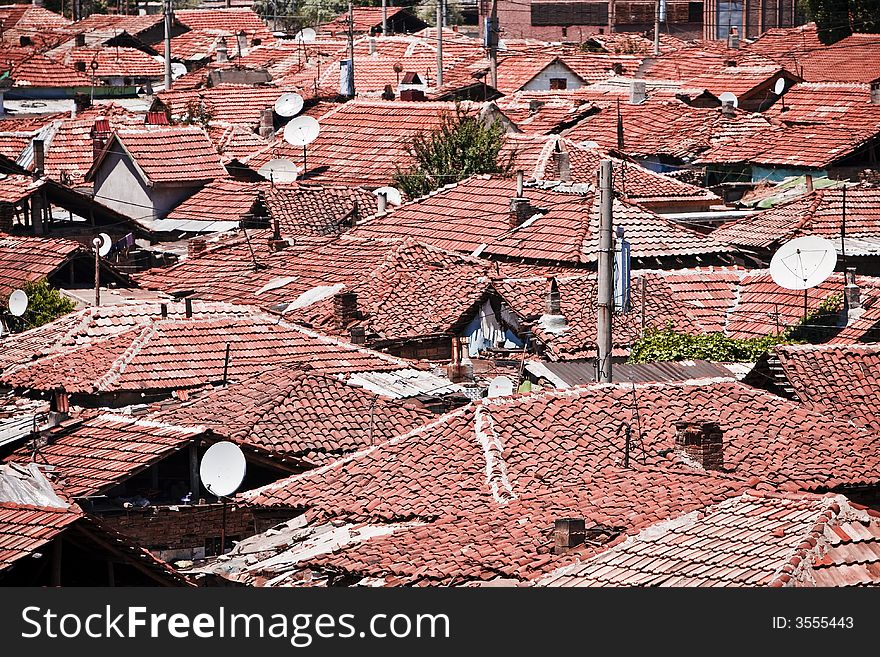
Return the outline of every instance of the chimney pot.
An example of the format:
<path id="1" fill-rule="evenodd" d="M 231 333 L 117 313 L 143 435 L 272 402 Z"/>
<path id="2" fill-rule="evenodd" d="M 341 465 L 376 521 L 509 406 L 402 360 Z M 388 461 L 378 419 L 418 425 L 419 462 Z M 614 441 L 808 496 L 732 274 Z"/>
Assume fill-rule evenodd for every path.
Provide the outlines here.
<path id="1" fill-rule="evenodd" d="M 163 303 L 161 304 L 160 305 L 160 312 L 161 316 L 163 319 L 167 318 L 168 310 L 167 304 Z"/>
<path id="2" fill-rule="evenodd" d="M 554 159 L 557 179 L 563 182 L 571 182 L 571 166 L 569 153 L 563 150 L 556 150 L 554 153 Z"/>
<path id="3" fill-rule="evenodd" d="M 190 319 L 193 315 L 192 298 L 185 298 L 185 316 Z"/>
<path id="4" fill-rule="evenodd" d="M 523 198 L 524 177 L 524 173 L 521 169 L 516 172 L 516 198 Z"/>
<path id="5" fill-rule="evenodd" d="M 364 345 L 366 342 L 366 331 L 365 327 L 361 326 L 353 326 L 350 330 L 350 335 L 352 344 L 359 345 Z"/>
<path id="6" fill-rule="evenodd" d="M 862 315 L 862 309 L 860 295 L 860 288 L 856 281 L 856 267 L 847 267 L 845 274 L 846 283 L 844 291 L 846 304 L 847 316 L 847 323 L 850 323 Z"/>
<path id="7" fill-rule="evenodd" d="M 75 46 L 78 47 L 83 47 L 86 45 L 85 38 L 85 33 L 80 33 L 75 36 Z"/>
<path id="8" fill-rule="evenodd" d="M 811 174 L 805 174 L 805 183 L 807 193 L 814 191 L 813 178 Z"/>
<path id="9" fill-rule="evenodd" d="M 368 42 L 369 48 L 369 54 L 371 55 L 376 54 L 377 45 L 376 42 L 376 38 L 374 37 L 370 37 Z"/>
<path id="10" fill-rule="evenodd" d="M 646 82 L 643 80 L 633 80 L 630 85 L 630 104 L 640 104 L 646 101 L 647 97 L 646 86 Z"/>
<path id="11" fill-rule="evenodd" d="M 218 63 L 223 63 L 228 62 L 228 49 L 225 38 L 221 37 L 218 42 L 216 50 L 215 61 Z"/>
<path id="12" fill-rule="evenodd" d="M 259 128 L 259 136 L 267 141 L 272 139 L 274 135 L 274 110 L 271 108 L 266 108 L 261 114 L 261 118 Z"/>
<path id="13" fill-rule="evenodd" d="M 377 212 L 377 216 L 385 216 L 387 213 L 387 193 L 383 192 L 377 194 L 378 203 Z"/>
<path id="14" fill-rule="evenodd" d="M 553 553 L 560 554 L 565 552 L 584 543 L 586 532 L 584 518 L 563 518 L 554 520 L 554 540 Z"/>
<path id="15" fill-rule="evenodd" d="M 728 49 L 738 49 L 740 45 L 740 38 L 738 32 L 738 27 L 732 26 L 729 33 L 728 40 Z"/>
<path id="16" fill-rule="evenodd" d="M 701 421 L 679 421 L 675 423 L 676 432 L 675 437 L 675 451 L 679 458 L 687 464 L 704 470 L 722 470 L 724 466 L 724 450 L 723 433 L 718 423 Z"/>
<path id="17" fill-rule="evenodd" d="M 736 116 L 736 110 L 732 101 L 726 101 L 722 103 L 721 112 L 722 116 L 728 118 L 732 118 Z"/>

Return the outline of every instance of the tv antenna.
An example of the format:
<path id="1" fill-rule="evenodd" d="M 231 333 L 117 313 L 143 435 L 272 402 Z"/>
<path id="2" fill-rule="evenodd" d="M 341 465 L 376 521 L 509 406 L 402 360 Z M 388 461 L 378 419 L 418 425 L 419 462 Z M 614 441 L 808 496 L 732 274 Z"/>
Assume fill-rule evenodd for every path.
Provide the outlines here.
<path id="1" fill-rule="evenodd" d="M 274 104 L 274 111 L 279 117 L 290 118 L 295 116 L 302 110 L 304 103 L 303 99 L 299 94 L 293 93 L 288 93 L 279 97 Z"/>
<path id="2" fill-rule="evenodd" d="M 770 265 L 770 274 L 775 283 L 786 290 L 804 290 L 804 319 L 808 316 L 808 289 L 819 285 L 829 277 L 836 267 L 837 255 L 834 246 L 829 240 L 818 236 L 807 236 L 792 240 L 782 245 L 773 256 Z"/>
<path id="3" fill-rule="evenodd" d="M 226 511 L 227 497 L 233 494 L 242 484 L 246 471 L 246 460 L 242 451 L 238 445 L 228 441 L 222 441 L 214 444 L 206 451 L 202 458 L 199 472 L 202 483 L 208 491 L 222 501 L 221 547 L 220 554 L 225 553 L 226 528 Z"/>
<path id="4" fill-rule="evenodd" d="M 303 150 L 303 176 L 307 171 L 307 146 L 315 140 L 318 136 L 320 131 L 320 127 L 317 120 L 312 117 L 304 115 L 295 118 L 288 122 L 284 130 L 284 138 L 286 142 L 293 146 L 302 146 Z"/>
<path id="5" fill-rule="evenodd" d="M 399 206 L 402 204 L 402 197 L 400 192 L 396 187 L 386 186 L 375 189 L 373 193 L 377 196 L 383 193 L 386 197 L 387 203 L 392 205 Z"/>
<path id="6" fill-rule="evenodd" d="M 100 264 L 101 258 L 109 254 L 112 247 L 112 240 L 108 234 L 104 233 L 100 233 L 92 242 L 94 249 L 95 257 L 94 274 L 95 296 L 95 307 L 100 306 Z"/>
<path id="7" fill-rule="evenodd" d="M 508 377 L 503 375 L 493 378 L 489 385 L 487 395 L 488 398 L 495 398 L 513 395 L 513 381 Z"/>
<path id="8" fill-rule="evenodd" d="M 299 174 L 299 170 L 295 163 L 287 159 L 274 159 L 263 165 L 258 171 L 259 175 L 273 183 L 290 183 L 295 182 Z"/>

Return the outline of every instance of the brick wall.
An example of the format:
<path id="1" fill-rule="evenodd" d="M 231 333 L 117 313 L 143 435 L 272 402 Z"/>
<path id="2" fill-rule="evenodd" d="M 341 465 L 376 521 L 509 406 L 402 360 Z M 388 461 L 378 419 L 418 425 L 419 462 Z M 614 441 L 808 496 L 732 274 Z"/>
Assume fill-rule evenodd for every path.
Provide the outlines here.
<path id="1" fill-rule="evenodd" d="M 191 555 L 177 554 L 177 558 L 199 558 L 199 550 L 202 556 L 213 553 L 221 535 L 222 517 L 222 504 L 217 504 L 162 506 L 97 513 L 106 525 L 126 535 L 145 548 L 156 551 L 192 551 Z M 249 507 L 227 504 L 226 515 L 227 550 L 231 547 L 230 537 L 236 539 L 249 537 L 269 527 L 265 523 L 256 521 Z"/>
<path id="2" fill-rule="evenodd" d="M 724 456 L 723 434 L 719 425 L 713 422 L 693 421 L 676 422 L 675 450 L 680 459 L 689 465 L 707 470 L 721 470 L 724 466 Z"/>

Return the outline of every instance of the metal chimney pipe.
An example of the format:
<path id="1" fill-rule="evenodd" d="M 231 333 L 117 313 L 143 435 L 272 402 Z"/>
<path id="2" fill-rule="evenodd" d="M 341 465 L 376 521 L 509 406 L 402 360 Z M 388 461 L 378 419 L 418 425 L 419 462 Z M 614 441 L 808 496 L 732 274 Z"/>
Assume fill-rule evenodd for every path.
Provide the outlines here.
<path id="1" fill-rule="evenodd" d="M 523 198 L 524 188 L 524 173 L 521 169 L 516 172 L 516 198 Z"/>

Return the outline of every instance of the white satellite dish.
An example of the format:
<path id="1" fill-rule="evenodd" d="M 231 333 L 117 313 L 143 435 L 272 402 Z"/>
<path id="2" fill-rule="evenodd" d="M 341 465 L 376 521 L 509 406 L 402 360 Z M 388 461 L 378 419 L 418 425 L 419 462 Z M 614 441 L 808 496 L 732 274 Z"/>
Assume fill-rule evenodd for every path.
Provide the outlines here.
<path id="1" fill-rule="evenodd" d="M 293 93 L 288 93 L 279 97 L 274 104 L 274 112 L 280 116 L 287 118 L 296 116 L 302 110 L 304 103 L 303 99 L 299 94 Z"/>
<path id="2" fill-rule="evenodd" d="M 300 116 L 293 119 L 285 126 L 284 133 L 284 139 L 290 144 L 294 146 L 305 146 L 313 142 L 317 137 L 320 131 L 320 127 L 317 120 L 309 116 Z"/>
<path id="3" fill-rule="evenodd" d="M 29 300 L 26 293 L 22 290 L 16 288 L 10 295 L 8 302 L 8 308 L 11 315 L 18 317 L 22 316 L 25 312 L 28 306 Z"/>
<path id="4" fill-rule="evenodd" d="M 226 441 L 213 444 L 205 453 L 200 464 L 200 475 L 202 483 L 209 492 L 218 497 L 224 497 L 233 494 L 240 486 L 244 478 L 246 470 L 246 462 L 243 452 L 236 444 Z"/>
<path id="5" fill-rule="evenodd" d="M 266 179 L 276 183 L 288 183 L 295 182 L 299 173 L 299 168 L 291 161 L 287 159 L 274 159 L 262 166 L 257 172 Z"/>
<path id="6" fill-rule="evenodd" d="M 373 192 L 375 195 L 384 194 L 386 195 L 387 202 L 392 205 L 399 206 L 402 204 L 402 199 L 400 191 L 393 187 L 387 186 L 378 188 Z"/>
<path id="7" fill-rule="evenodd" d="M 317 35 L 316 31 L 312 28 L 304 28 L 295 34 L 295 38 L 294 36 L 295 41 L 305 42 L 306 41 L 312 41 L 316 40 Z"/>
<path id="8" fill-rule="evenodd" d="M 172 79 L 176 79 L 188 73 L 186 66 L 182 63 L 178 62 L 172 62 L 171 67 Z"/>
<path id="9" fill-rule="evenodd" d="M 771 260 L 770 271 L 772 279 L 781 287 L 792 290 L 804 290 L 817 286 L 826 280 L 834 270 L 837 260 L 836 248 L 829 240 L 815 235 L 795 239 L 781 246 L 776 252 Z"/>
<path id="10" fill-rule="evenodd" d="M 718 97 L 722 104 L 722 105 L 729 102 L 732 103 L 734 108 L 738 108 L 738 99 L 736 95 L 730 92 L 723 92 Z"/>
<path id="11" fill-rule="evenodd" d="M 99 236 L 92 241 L 96 246 L 99 255 L 102 257 L 106 256 L 110 251 L 112 247 L 112 239 L 107 233 L 100 233 Z M 100 239 L 100 245 L 98 242 Z"/>
<path id="12" fill-rule="evenodd" d="M 779 78 L 776 82 L 774 88 L 774 92 L 777 96 L 782 95 L 785 90 L 785 78 Z"/>
<path id="13" fill-rule="evenodd" d="M 513 394 L 514 387 L 511 379 L 505 376 L 498 376 L 491 381 L 488 388 L 487 396 L 490 398 L 509 396 Z"/>

